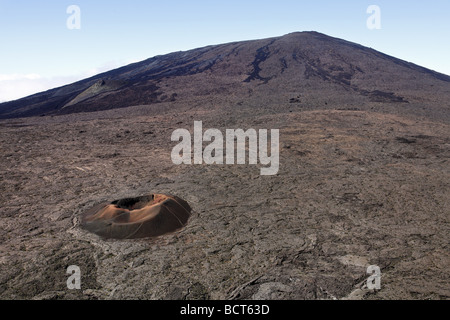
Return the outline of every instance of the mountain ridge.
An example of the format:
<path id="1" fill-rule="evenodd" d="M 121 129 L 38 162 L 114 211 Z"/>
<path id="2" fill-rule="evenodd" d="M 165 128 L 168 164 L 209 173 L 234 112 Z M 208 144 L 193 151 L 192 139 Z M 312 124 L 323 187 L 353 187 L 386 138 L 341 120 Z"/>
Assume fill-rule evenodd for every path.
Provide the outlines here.
<path id="1" fill-rule="evenodd" d="M 162 102 L 188 101 L 195 97 L 225 94 L 232 94 L 244 100 L 249 91 L 261 95 L 260 85 L 264 86 L 276 96 L 276 88 L 286 87 L 287 91 L 294 91 L 296 86 L 329 91 L 342 91 L 332 86 L 343 86 L 345 91 L 351 90 L 360 95 L 367 97 L 369 102 L 406 102 L 412 99 L 404 91 L 424 90 L 422 85 L 443 87 L 439 91 L 446 91 L 445 87 L 450 81 L 450 76 L 402 60 L 352 42 L 311 31 L 312 32 L 294 32 L 283 36 L 213 45 L 156 56 L 112 70 L 60 87 L 52 89 L 13 101 L 0 103 L 0 118 L 11 118 L 96 111 L 139 105 L 149 105 Z M 199 74 L 204 75 L 204 83 L 198 78 Z M 179 84 L 179 79 L 183 79 L 183 84 Z"/>

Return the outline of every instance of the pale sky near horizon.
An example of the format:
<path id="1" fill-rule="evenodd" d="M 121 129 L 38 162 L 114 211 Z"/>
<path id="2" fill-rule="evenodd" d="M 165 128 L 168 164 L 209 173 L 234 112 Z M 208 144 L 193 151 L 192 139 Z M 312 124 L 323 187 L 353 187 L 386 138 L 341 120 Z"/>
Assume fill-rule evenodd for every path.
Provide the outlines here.
<path id="1" fill-rule="evenodd" d="M 316 31 L 364 45 L 404 60 L 450 75 L 450 0 L 410 1 L 375 0 L 326 0 L 308 1 L 298 0 L 258 1 L 248 0 L 208 1 L 204 0 L 178 1 L 173 0 L 159 1 L 130 0 L 126 1 L 80 0 L 0 0 L 0 36 L 2 48 L 0 52 L 0 101 L 7 101 L 66 84 L 112 69 L 157 55 L 215 44 L 279 36 L 296 31 Z M 381 10 L 381 29 L 369 30 L 365 24 L 370 15 L 366 9 L 371 5 L 377 5 Z M 68 29 L 66 22 L 71 15 L 66 12 L 69 5 L 77 5 L 80 9 L 80 29 Z"/>

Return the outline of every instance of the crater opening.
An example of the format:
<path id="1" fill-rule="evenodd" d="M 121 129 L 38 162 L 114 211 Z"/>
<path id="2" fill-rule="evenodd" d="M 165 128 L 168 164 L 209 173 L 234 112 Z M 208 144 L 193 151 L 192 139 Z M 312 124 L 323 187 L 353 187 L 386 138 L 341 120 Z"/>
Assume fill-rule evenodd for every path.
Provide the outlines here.
<path id="1" fill-rule="evenodd" d="M 191 214 L 191 209 L 187 202 L 175 196 L 160 194 L 152 194 L 131 198 L 127 198 L 99 204 L 91 208 L 82 214 L 82 218 L 81 227 L 104 238 L 113 239 L 131 239 L 155 237 L 177 231 L 185 226 Z"/>

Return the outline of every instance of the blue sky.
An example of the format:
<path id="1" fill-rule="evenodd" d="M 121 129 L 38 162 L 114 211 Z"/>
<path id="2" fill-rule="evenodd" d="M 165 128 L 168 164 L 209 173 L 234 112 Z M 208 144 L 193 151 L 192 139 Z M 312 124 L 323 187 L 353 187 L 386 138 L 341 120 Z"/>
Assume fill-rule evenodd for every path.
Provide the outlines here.
<path id="1" fill-rule="evenodd" d="M 316 31 L 362 44 L 394 56 L 450 75 L 450 0 L 413 1 L 386 0 L 319 0 L 315 1 L 291 0 L 269 1 L 265 0 L 189 1 L 166 0 L 162 1 L 140 0 L 114 1 L 94 0 L 0 0 L 0 37 L 2 47 L 0 51 L 0 101 L 10 100 L 71 82 L 133 62 L 142 60 L 156 55 L 214 44 L 284 35 L 296 31 Z M 365 24 L 370 15 L 366 11 L 369 5 L 378 5 L 381 10 L 381 30 L 369 30 Z M 81 9 L 80 29 L 68 30 L 66 22 L 70 15 L 66 11 L 70 5 L 76 5 Z"/>

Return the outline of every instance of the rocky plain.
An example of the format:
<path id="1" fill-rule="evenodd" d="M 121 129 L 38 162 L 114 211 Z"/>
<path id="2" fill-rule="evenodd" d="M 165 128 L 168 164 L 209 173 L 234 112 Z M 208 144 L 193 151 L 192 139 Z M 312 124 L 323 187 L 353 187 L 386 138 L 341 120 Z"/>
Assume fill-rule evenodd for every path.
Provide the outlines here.
<path id="1" fill-rule="evenodd" d="M 450 299 L 449 213 L 450 201 L 450 77 L 386 56 L 371 49 L 316 33 L 295 33 L 283 37 L 207 47 L 188 52 L 153 58 L 73 85 L 0 106 L 4 110 L 0 126 L 0 299 L 440 299 Z M 202 121 L 204 129 L 280 129 L 280 162 L 278 174 L 270 176 L 260 176 L 260 165 L 173 164 L 171 133 L 178 128 L 193 129 L 194 121 Z M 192 213 L 186 226 L 178 231 L 155 238 L 115 240 L 102 238 L 80 227 L 82 213 L 100 202 L 140 196 L 149 193 L 173 194 L 189 203 Z M 66 269 L 72 265 L 80 266 L 81 290 L 68 290 Z M 367 287 L 369 265 L 379 266 L 381 273 L 381 288 L 376 290 Z"/>

